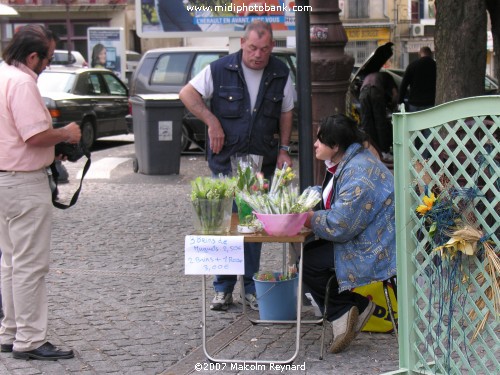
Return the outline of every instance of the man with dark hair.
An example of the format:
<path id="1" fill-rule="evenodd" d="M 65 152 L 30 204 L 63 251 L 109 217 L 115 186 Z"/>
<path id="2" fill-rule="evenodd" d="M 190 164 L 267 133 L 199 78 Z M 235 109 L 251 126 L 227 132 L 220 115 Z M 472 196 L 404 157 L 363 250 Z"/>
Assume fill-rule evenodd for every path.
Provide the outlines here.
<path id="1" fill-rule="evenodd" d="M 231 175 L 231 156 L 237 154 L 253 154 L 263 156 L 262 171 L 267 179 L 271 178 L 276 166 L 281 167 L 285 163 L 291 167 L 292 161 L 289 155 L 289 144 L 292 126 L 292 111 L 294 104 L 294 90 L 289 74 L 289 70 L 283 62 L 271 55 L 274 45 L 271 25 L 261 21 L 254 21 L 247 26 L 244 36 L 241 40 L 241 50 L 213 62 L 192 79 L 180 92 L 180 97 L 186 108 L 207 125 L 209 138 L 208 163 L 213 175 Z M 261 244 L 247 244 L 244 251 L 245 259 L 245 301 L 254 309 L 258 309 L 255 295 L 255 287 L 252 277 L 259 269 Z M 215 277 L 214 283 L 215 295 L 211 305 L 211 310 L 226 310 L 233 300 L 232 294 L 236 281 L 236 275 L 221 275 Z M 204 98 L 211 98 L 210 109 L 205 105 Z"/>
<path id="2" fill-rule="evenodd" d="M 405 97 L 407 95 L 408 85 L 410 89 L 408 99 L 408 111 L 413 112 L 430 108 L 435 105 L 436 85 L 436 63 L 433 57 L 432 51 L 429 47 L 425 46 L 420 49 L 419 56 L 421 57 L 407 66 L 400 86 L 399 95 L 399 103 L 404 103 Z"/>
<path id="3" fill-rule="evenodd" d="M 0 223 L 1 277 L 4 316 L 0 329 L 0 352 L 12 352 L 15 359 L 25 359 L 55 360 L 74 357 L 73 350 L 60 350 L 47 341 L 48 308 L 45 278 L 48 272 L 53 209 L 47 172 L 47 168 L 54 160 L 54 146 L 59 142 L 79 143 L 81 135 L 80 126 L 74 122 L 57 130 L 52 127 L 52 120 L 37 87 L 37 78 L 50 63 L 56 46 L 56 37 L 51 31 L 40 25 L 23 26 L 15 34 L 3 53 L 4 64 L 0 67 L 0 170 Z"/>

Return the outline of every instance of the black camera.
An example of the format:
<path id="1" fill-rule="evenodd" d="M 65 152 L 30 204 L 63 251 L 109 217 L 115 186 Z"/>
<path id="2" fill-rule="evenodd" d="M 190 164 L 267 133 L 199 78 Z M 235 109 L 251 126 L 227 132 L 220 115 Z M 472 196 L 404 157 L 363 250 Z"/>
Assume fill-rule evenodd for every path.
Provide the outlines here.
<path id="1" fill-rule="evenodd" d="M 62 154 L 68 161 L 75 162 L 84 156 L 90 157 L 90 153 L 88 149 L 81 143 L 74 144 L 62 142 L 55 145 L 55 155 L 58 156 Z"/>

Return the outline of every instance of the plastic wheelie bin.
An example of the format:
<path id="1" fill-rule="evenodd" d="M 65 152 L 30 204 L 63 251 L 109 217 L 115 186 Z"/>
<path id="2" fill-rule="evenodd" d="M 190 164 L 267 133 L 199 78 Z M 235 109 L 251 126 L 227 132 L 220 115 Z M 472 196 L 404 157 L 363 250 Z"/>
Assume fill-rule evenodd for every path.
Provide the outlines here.
<path id="1" fill-rule="evenodd" d="M 180 166 L 182 123 L 184 108 L 177 94 L 145 94 L 131 97 L 134 138 L 136 158 L 134 160 L 134 172 L 151 175 L 158 175 L 179 174 Z"/>

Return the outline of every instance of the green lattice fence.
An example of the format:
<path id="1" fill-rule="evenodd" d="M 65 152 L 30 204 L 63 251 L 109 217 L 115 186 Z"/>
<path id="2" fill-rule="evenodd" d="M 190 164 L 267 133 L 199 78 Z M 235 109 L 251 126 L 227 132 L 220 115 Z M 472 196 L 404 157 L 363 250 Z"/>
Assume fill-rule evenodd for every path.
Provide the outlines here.
<path id="1" fill-rule="evenodd" d="M 500 374 L 499 318 L 490 299 L 492 283 L 499 283 L 499 274 L 493 278 L 488 275 L 482 254 L 450 259 L 442 258 L 432 251 L 436 245 L 431 238 L 431 228 L 414 210 L 422 201 L 425 186 L 434 191 L 460 191 L 462 196 L 451 199 L 462 214 L 483 231 L 497 253 L 500 245 L 500 145 L 500 96 L 489 96 L 463 99 L 441 105 L 429 110 L 415 113 L 397 113 L 393 114 L 396 195 L 397 211 L 398 285 L 400 369 L 390 374 Z M 464 196 L 466 201 L 473 197 L 471 206 L 463 205 Z"/>

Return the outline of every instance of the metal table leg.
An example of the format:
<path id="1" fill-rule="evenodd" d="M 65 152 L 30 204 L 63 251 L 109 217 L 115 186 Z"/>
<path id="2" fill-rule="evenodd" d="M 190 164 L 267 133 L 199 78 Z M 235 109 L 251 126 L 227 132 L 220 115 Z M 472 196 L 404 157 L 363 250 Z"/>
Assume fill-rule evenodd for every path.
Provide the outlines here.
<path id="1" fill-rule="evenodd" d="M 208 360 L 212 362 L 227 363 L 245 363 L 250 362 L 258 364 L 290 364 L 295 360 L 299 352 L 300 344 L 301 319 L 302 307 L 302 272 L 299 272 L 297 304 L 297 316 L 296 320 L 288 321 L 258 320 L 250 319 L 253 324 L 257 324 L 261 323 L 266 324 L 285 324 L 296 323 L 296 340 L 295 351 L 290 358 L 283 360 L 270 360 L 248 359 L 231 359 L 215 358 L 207 352 L 206 340 L 206 276 L 202 274 L 202 341 L 204 353 Z M 303 243 L 301 243 L 300 254 L 299 269 L 302 269 L 303 255 Z M 240 281 L 242 298 L 244 298 L 244 282 L 243 277 L 240 277 Z M 243 303 L 243 313 L 248 317 L 245 303 Z M 315 321 L 316 324 L 319 324 Z"/>

